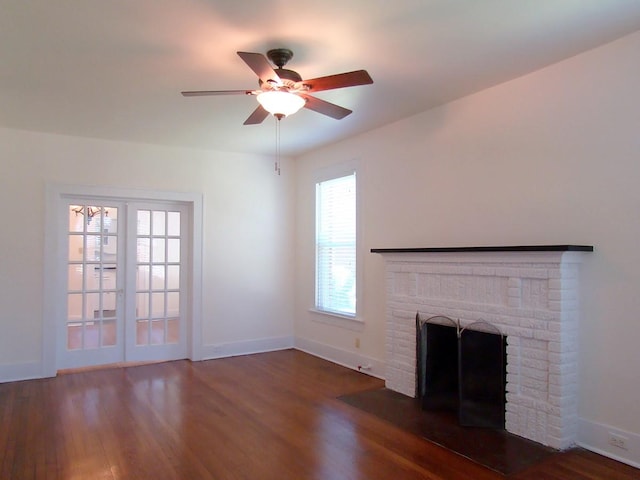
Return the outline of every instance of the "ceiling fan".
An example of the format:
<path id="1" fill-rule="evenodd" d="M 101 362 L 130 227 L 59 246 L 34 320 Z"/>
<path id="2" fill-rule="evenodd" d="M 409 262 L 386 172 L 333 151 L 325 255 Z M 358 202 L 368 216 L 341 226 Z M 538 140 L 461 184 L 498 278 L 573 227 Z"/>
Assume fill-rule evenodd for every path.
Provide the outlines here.
<path id="1" fill-rule="evenodd" d="M 185 91 L 181 92 L 184 97 L 219 95 L 255 95 L 260 104 L 246 120 L 243 125 L 261 124 L 271 112 L 278 120 L 295 112 L 303 107 L 328 116 L 335 119 L 341 119 L 353 112 L 351 110 L 315 97 L 309 94 L 321 91 L 361 85 L 372 84 L 373 80 L 366 70 L 360 70 L 305 80 L 295 71 L 283 68 L 293 56 L 293 51 L 283 48 L 278 48 L 267 51 L 267 56 L 277 68 L 273 68 L 265 56 L 259 53 L 243 52 L 236 52 L 241 58 L 259 77 L 259 89 L 253 90 L 191 91 Z"/>

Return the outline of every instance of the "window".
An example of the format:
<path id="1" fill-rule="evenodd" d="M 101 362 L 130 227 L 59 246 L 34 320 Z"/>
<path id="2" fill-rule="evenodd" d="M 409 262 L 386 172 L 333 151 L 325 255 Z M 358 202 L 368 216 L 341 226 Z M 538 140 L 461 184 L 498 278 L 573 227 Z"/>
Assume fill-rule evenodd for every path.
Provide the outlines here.
<path id="1" fill-rule="evenodd" d="M 322 181 L 316 183 L 316 310 L 352 317 L 356 315 L 356 175 L 354 171 L 347 175 Z"/>

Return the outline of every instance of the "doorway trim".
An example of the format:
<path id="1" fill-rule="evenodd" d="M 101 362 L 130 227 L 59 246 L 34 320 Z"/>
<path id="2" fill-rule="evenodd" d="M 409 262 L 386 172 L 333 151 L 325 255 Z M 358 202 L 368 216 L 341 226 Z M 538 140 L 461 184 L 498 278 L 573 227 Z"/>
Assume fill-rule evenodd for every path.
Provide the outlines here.
<path id="1" fill-rule="evenodd" d="M 45 189 L 44 274 L 43 283 L 44 299 L 42 339 L 42 356 L 41 361 L 43 377 L 54 377 L 57 372 L 57 329 L 62 327 L 59 321 L 62 317 L 62 305 L 56 283 L 63 273 L 66 247 L 59 240 L 61 236 L 60 227 L 65 224 L 62 214 L 68 196 L 98 197 L 114 201 L 169 201 L 183 203 L 189 207 L 189 226 L 191 230 L 189 267 L 191 279 L 187 304 L 189 313 L 187 325 L 187 354 L 190 361 L 202 360 L 202 258 L 203 236 L 203 197 L 202 193 L 149 190 L 119 187 L 57 184 L 47 184 Z"/>

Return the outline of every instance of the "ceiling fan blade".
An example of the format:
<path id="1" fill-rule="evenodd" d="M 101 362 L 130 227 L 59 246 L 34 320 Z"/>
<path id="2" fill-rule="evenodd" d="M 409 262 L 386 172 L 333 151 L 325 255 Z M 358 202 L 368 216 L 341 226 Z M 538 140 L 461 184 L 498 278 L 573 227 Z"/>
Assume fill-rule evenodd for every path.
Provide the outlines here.
<path id="1" fill-rule="evenodd" d="M 335 119 L 341 119 L 352 113 L 352 111 L 343 107 L 337 105 L 320 99 L 309 95 L 300 95 L 307 100 L 304 107 L 319 113 L 326 115 Z"/>
<path id="2" fill-rule="evenodd" d="M 260 104 L 245 121 L 242 125 L 253 125 L 262 123 L 269 114 Z"/>
<path id="3" fill-rule="evenodd" d="M 326 76 L 308 80 L 304 80 L 298 83 L 308 86 L 311 92 L 342 88 L 361 85 L 372 84 L 373 80 L 365 69 L 356 71 Z"/>
<path id="4" fill-rule="evenodd" d="M 265 56 L 261 54 L 248 52 L 236 52 L 250 68 L 255 72 L 262 82 L 267 82 L 271 81 L 280 84 L 282 83 L 280 79 Z"/>
<path id="5" fill-rule="evenodd" d="M 185 97 L 198 96 L 208 96 L 229 95 L 239 95 L 241 94 L 246 95 L 250 95 L 254 93 L 252 90 L 225 90 L 221 91 L 184 91 L 180 93 Z"/>

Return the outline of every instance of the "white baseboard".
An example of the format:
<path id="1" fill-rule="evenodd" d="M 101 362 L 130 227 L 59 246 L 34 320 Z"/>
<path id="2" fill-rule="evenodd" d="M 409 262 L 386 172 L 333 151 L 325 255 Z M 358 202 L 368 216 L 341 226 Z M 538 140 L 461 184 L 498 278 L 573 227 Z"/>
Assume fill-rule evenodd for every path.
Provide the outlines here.
<path id="1" fill-rule="evenodd" d="M 294 336 L 285 336 L 248 340 L 244 341 L 202 346 L 202 360 L 204 360 L 280 350 L 294 348 Z M 43 366 L 38 361 L 33 363 L 11 364 L 0 365 L 0 383 L 16 381 L 36 379 L 48 376 L 43 370 Z"/>
<path id="2" fill-rule="evenodd" d="M 283 337 L 275 337 L 255 339 L 235 342 L 206 345 L 202 345 L 202 360 L 206 360 L 258 353 L 294 348 L 294 336 L 285 336 Z"/>
<path id="3" fill-rule="evenodd" d="M 589 450 L 640 469 L 640 435 L 617 428 L 580 418 L 579 420 L 578 445 Z M 624 440 L 625 448 L 616 447 L 610 444 L 610 435 L 616 435 Z"/>
<path id="4" fill-rule="evenodd" d="M 341 349 L 336 347 L 300 337 L 295 337 L 295 348 L 302 351 L 318 357 L 381 379 L 385 379 L 385 363 L 379 360 L 359 353 Z"/>
<path id="5" fill-rule="evenodd" d="M 41 378 L 44 377 L 41 362 L 29 362 L 31 363 L 9 364 L 0 365 L 0 383 Z"/>

